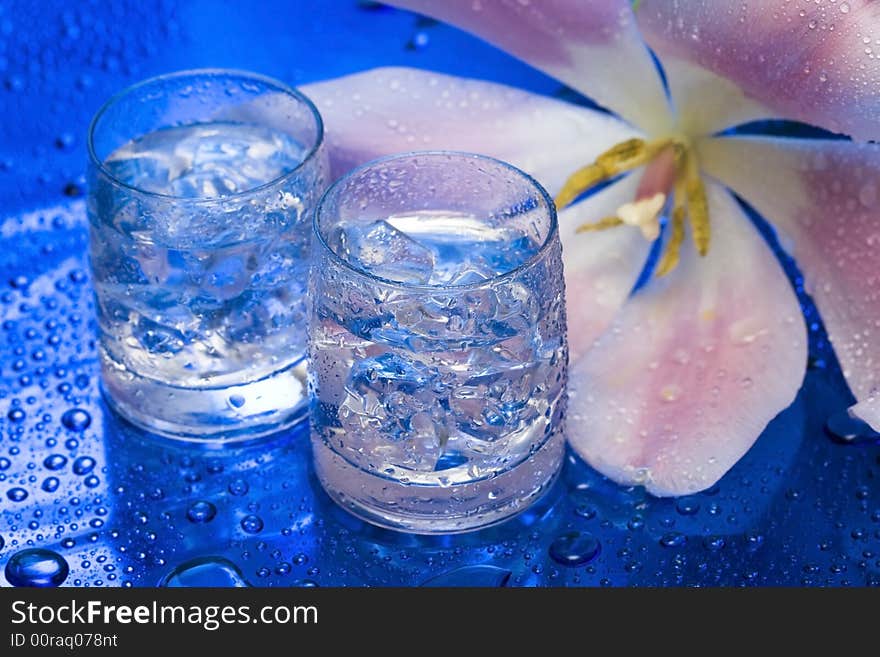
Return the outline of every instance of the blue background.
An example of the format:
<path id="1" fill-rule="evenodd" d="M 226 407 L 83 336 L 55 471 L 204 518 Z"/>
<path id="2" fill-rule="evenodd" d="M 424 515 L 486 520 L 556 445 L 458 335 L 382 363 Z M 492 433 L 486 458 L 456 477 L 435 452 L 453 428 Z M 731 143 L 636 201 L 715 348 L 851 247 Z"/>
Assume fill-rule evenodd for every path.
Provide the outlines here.
<path id="1" fill-rule="evenodd" d="M 0 5 L 0 520 L 0 567 L 23 548 L 42 547 L 62 555 L 70 569 L 66 586 L 156 586 L 159 582 L 280 586 L 467 584 L 503 585 L 859 585 L 880 583 L 880 448 L 870 435 L 846 445 L 831 441 L 823 425 L 852 401 L 793 262 L 784 260 L 807 313 L 811 340 L 810 368 L 799 398 L 771 424 L 747 456 L 716 486 L 702 494 L 676 500 L 650 498 L 641 488 L 619 488 L 570 455 L 560 482 L 539 506 L 499 527 L 464 536 L 421 538 L 379 530 L 354 519 L 330 503 L 311 473 L 306 435 L 296 433 L 257 447 L 210 451 L 157 441 L 123 425 L 106 411 L 98 393 L 91 297 L 86 264 L 86 230 L 82 209 L 85 134 L 89 118 L 108 96 L 138 79 L 178 69 L 211 66 L 249 69 L 297 84 L 383 65 L 409 65 L 508 83 L 541 93 L 567 95 L 557 83 L 463 33 L 407 13 L 352 0 L 95 2 L 7 1 Z"/>

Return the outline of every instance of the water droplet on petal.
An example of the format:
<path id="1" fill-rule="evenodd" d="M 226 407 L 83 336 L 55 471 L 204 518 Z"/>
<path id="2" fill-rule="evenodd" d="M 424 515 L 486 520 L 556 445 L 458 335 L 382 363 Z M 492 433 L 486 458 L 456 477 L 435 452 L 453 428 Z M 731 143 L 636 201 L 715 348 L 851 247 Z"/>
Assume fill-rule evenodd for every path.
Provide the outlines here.
<path id="1" fill-rule="evenodd" d="M 6 564 L 5 577 L 11 585 L 19 587 L 57 587 L 68 577 L 69 567 L 65 559 L 60 555 L 52 551 L 44 549 L 25 549 L 13 555 Z"/>

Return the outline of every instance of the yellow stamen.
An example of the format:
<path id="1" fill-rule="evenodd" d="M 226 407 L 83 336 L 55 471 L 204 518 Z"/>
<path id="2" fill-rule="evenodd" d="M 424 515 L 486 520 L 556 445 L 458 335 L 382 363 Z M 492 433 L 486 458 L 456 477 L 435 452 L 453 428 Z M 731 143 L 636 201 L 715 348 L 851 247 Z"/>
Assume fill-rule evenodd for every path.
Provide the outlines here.
<path id="1" fill-rule="evenodd" d="M 671 225 L 671 233 L 656 271 L 656 276 L 661 277 L 667 275 L 676 268 L 679 262 L 681 249 L 685 235 L 686 195 L 681 177 L 676 177 Z"/>
<path id="2" fill-rule="evenodd" d="M 649 142 L 635 138 L 617 144 L 601 154 L 596 158 L 595 162 L 578 170 L 568 178 L 555 200 L 557 208 L 561 209 L 567 206 L 580 194 L 601 182 L 651 161 L 662 149 L 672 143 L 671 139 L 666 139 Z"/>
<path id="3" fill-rule="evenodd" d="M 639 227 L 645 239 L 652 241 L 656 240 L 660 233 L 659 215 L 666 201 L 666 194 L 658 193 L 653 196 L 622 205 L 617 211 L 617 215 L 625 224 Z"/>
<path id="4" fill-rule="evenodd" d="M 602 219 L 597 222 L 593 223 L 584 224 L 578 227 L 575 232 L 579 233 L 603 230 L 624 224 L 623 220 L 615 216 L 611 216 Z"/>
<path id="5" fill-rule="evenodd" d="M 706 191 L 700 173 L 698 160 L 689 139 L 685 136 L 675 136 L 647 142 L 637 138 L 618 143 L 598 156 L 594 162 L 580 169 L 570 176 L 556 198 L 556 206 L 561 210 L 584 192 L 599 183 L 652 161 L 665 149 L 673 147 L 675 151 L 675 168 L 674 197 L 669 237 L 656 271 L 656 276 L 665 276 L 675 269 L 680 261 L 681 251 L 686 235 L 685 222 L 689 221 L 696 249 L 701 256 L 707 255 L 710 244 L 711 229 Z M 614 216 L 606 217 L 597 222 L 582 225 L 577 228 L 577 233 L 602 230 L 626 224 L 639 227 L 646 239 L 656 240 L 660 235 L 659 215 L 667 199 L 666 194 L 658 193 L 653 196 L 622 205 Z"/>
<path id="6" fill-rule="evenodd" d="M 693 233 L 694 242 L 700 255 L 705 256 L 708 252 L 710 241 L 710 225 L 708 207 L 705 189 L 700 174 L 697 160 L 693 149 L 689 149 L 685 155 L 683 165 L 685 182 L 684 186 L 687 199 L 687 211 Z"/>

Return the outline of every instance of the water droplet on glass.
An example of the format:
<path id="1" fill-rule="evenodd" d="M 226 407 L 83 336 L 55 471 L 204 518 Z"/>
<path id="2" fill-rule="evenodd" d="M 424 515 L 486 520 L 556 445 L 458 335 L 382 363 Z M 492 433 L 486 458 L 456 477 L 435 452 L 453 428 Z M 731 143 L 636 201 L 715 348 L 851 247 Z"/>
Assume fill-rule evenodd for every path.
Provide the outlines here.
<path id="1" fill-rule="evenodd" d="M 90 426 L 92 420 L 91 416 L 86 410 L 78 408 L 74 408 L 65 412 L 61 417 L 61 421 L 64 426 L 71 431 L 82 432 Z"/>
<path id="2" fill-rule="evenodd" d="M 26 418 L 26 414 L 24 410 L 20 408 L 14 408 L 9 410 L 7 414 L 8 419 L 13 423 L 17 423 L 21 422 Z"/>
<path id="3" fill-rule="evenodd" d="M 566 566 L 577 566 L 585 564 L 593 560 L 600 553 L 600 543 L 592 534 L 585 532 L 569 532 L 558 537 L 550 544 L 549 553 L 554 561 Z"/>
<path id="4" fill-rule="evenodd" d="M 47 477 L 42 483 L 41 487 L 43 491 L 51 493 L 56 491 L 60 484 L 60 480 L 56 477 Z"/>
<path id="5" fill-rule="evenodd" d="M 240 408 L 245 405 L 246 401 L 245 397 L 241 395 L 237 394 L 229 395 L 228 401 L 231 406 L 235 408 Z"/>
<path id="6" fill-rule="evenodd" d="M 14 586 L 21 587 L 57 587 L 68 577 L 69 567 L 65 559 L 60 555 L 52 551 L 44 549 L 27 549 L 16 553 L 9 559 L 5 569 L 5 576 L 8 582 Z"/>
<path id="7" fill-rule="evenodd" d="M 227 559 L 212 556 L 193 559 L 182 564 L 163 577 L 159 584 L 160 587 L 236 587 L 241 588 L 251 586 L 237 566 Z"/>
<path id="8" fill-rule="evenodd" d="M 187 512 L 187 517 L 191 522 L 198 523 L 205 523 L 213 520 L 217 512 L 215 505 L 207 501 L 195 501 L 189 508 Z"/>
<path id="9" fill-rule="evenodd" d="M 259 533 L 263 529 L 264 525 L 263 520 L 258 516 L 251 514 L 243 517 L 240 523 L 242 528 L 246 533 L 253 534 Z"/>

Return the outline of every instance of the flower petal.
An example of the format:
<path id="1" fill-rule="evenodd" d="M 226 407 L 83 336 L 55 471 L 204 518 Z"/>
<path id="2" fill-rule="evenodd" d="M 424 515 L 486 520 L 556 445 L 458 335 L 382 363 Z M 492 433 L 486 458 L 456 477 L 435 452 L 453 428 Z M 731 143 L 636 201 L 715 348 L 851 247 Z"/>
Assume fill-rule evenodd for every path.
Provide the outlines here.
<path id="1" fill-rule="evenodd" d="M 880 50 L 880 4 L 869 0 L 853 0 L 834 2 L 784 2 L 769 0 L 736 3 L 722 8 L 716 0 L 644 0 L 636 16 L 645 38 L 659 55 L 668 73 L 676 104 L 686 113 L 687 119 L 701 124 L 701 135 L 729 126 L 731 122 L 759 118 L 760 105 L 783 117 L 807 122 L 860 139 L 877 139 L 880 135 L 877 118 L 880 113 L 880 66 L 875 58 Z M 689 75 L 700 68 L 705 70 L 694 77 Z M 703 112 L 703 118 L 695 117 L 695 112 Z M 721 98 L 715 99 L 712 94 L 721 92 Z"/>
<path id="2" fill-rule="evenodd" d="M 651 492 L 660 496 L 692 493 L 710 487 L 748 450 L 770 420 L 794 399 L 806 367 L 806 337 L 800 307 L 785 275 L 771 251 L 732 197 L 717 184 L 707 185 L 715 246 L 701 259 L 687 242 L 679 267 L 664 279 L 656 280 L 630 300 L 587 356 L 571 368 L 570 379 L 570 412 L 567 427 L 570 445 L 593 466 L 616 481 L 644 485 Z"/>
<path id="3" fill-rule="evenodd" d="M 338 176 L 355 166 L 379 156 L 404 151 L 429 149 L 464 150 L 486 154 L 508 161 L 532 174 L 554 195 L 569 175 L 612 145 L 638 135 L 622 121 L 606 114 L 499 84 L 461 78 L 410 68 L 381 68 L 303 87 L 303 91 L 317 104 L 323 116 L 334 176 Z"/>
<path id="4" fill-rule="evenodd" d="M 671 126 L 668 103 L 655 65 L 639 34 L 628 0 L 543 0 L 531 3 L 517 0 L 392 0 L 390 4 L 426 14 L 475 34 L 590 97 L 648 133 L 664 132 Z"/>
<path id="5" fill-rule="evenodd" d="M 620 308 L 629 296 L 641 272 L 651 246 L 638 229 L 630 226 L 622 226 L 607 230 L 576 233 L 579 226 L 614 214 L 615 209 L 633 199 L 639 182 L 639 175 L 632 174 L 591 196 L 583 201 L 560 212 L 559 220 L 565 274 L 569 351 L 572 364 L 582 357 L 609 325 Z"/>
<path id="6" fill-rule="evenodd" d="M 880 431 L 880 396 L 869 398 L 852 407 L 850 410 L 853 414 L 869 424 L 873 428 L 877 431 Z"/>
<path id="7" fill-rule="evenodd" d="M 841 141 L 753 138 L 718 138 L 701 140 L 698 147 L 704 168 L 732 188 L 779 228 L 793 244 L 794 253 L 822 317 L 850 387 L 859 401 L 880 395 L 880 217 L 880 146 Z M 864 417 L 875 428 L 880 429 L 880 422 Z"/>

